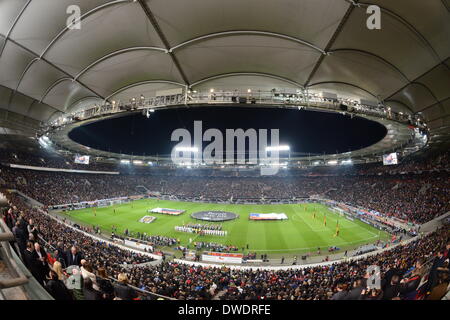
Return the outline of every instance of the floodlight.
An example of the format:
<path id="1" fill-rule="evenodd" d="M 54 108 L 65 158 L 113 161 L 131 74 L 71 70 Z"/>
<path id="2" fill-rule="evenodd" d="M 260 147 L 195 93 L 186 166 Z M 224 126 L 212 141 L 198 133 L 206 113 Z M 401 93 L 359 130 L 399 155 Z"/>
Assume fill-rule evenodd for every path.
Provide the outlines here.
<path id="1" fill-rule="evenodd" d="M 287 145 L 281 145 L 277 146 L 274 146 L 266 147 L 266 151 L 289 151 L 290 149 L 291 148 Z"/>

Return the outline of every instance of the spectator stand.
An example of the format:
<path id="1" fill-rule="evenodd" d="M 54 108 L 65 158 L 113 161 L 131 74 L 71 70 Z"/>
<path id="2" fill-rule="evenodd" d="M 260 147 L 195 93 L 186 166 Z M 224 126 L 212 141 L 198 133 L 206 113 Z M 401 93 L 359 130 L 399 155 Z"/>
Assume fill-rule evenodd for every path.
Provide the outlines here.
<path id="1" fill-rule="evenodd" d="M 81 233 L 86 236 L 90 237 L 98 241 L 102 242 L 119 247 L 121 249 L 126 250 L 144 255 L 146 255 L 156 260 L 161 260 L 162 258 L 161 256 L 140 250 L 134 249 L 108 240 L 91 234 L 82 230 L 79 229 L 71 225 L 66 222 L 62 221 L 56 217 L 41 209 L 38 209 L 41 214 L 45 215 L 66 226 L 76 231 Z"/>
<path id="2" fill-rule="evenodd" d="M 16 246 L 15 239 L 12 233 L 4 221 L 0 218 L 0 260 L 4 265 L 5 269 L 0 272 L 0 300 L 8 299 L 9 300 L 23 299 L 28 300 L 53 300 L 53 298 L 34 278 L 14 250 L 12 246 Z"/>

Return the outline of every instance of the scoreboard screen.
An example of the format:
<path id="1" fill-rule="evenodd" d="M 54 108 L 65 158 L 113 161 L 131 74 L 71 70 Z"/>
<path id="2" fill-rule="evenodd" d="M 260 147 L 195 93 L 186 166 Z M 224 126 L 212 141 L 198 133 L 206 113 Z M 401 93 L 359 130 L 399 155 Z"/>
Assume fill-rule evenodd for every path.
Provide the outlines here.
<path id="1" fill-rule="evenodd" d="M 394 165 L 398 164 L 398 162 L 397 153 L 389 153 L 391 154 L 387 154 L 383 155 L 383 164 L 386 165 Z"/>
<path id="2" fill-rule="evenodd" d="M 85 155 L 85 156 L 76 155 L 75 158 L 74 162 L 78 164 L 84 164 L 88 165 L 89 164 L 90 156 Z"/>

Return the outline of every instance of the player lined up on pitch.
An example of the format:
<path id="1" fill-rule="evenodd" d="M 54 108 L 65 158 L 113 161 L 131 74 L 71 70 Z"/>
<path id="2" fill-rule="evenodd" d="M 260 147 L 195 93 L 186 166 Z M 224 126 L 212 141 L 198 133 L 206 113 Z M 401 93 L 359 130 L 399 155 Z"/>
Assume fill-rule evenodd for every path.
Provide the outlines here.
<path id="1" fill-rule="evenodd" d="M 228 231 L 210 229 L 206 229 L 193 227 L 181 226 L 176 226 L 173 228 L 177 231 L 181 232 L 192 233 L 200 235 L 200 236 L 205 235 L 224 236 L 228 236 Z"/>

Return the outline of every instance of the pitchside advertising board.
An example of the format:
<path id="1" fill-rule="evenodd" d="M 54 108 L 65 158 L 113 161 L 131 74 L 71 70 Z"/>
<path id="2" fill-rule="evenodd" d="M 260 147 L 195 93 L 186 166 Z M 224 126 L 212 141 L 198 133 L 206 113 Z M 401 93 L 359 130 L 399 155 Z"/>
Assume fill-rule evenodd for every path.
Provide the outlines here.
<path id="1" fill-rule="evenodd" d="M 243 259 L 243 254 L 235 253 L 231 253 L 211 252 L 206 252 L 202 254 L 202 261 L 214 262 L 219 263 L 228 263 L 241 264 Z"/>

